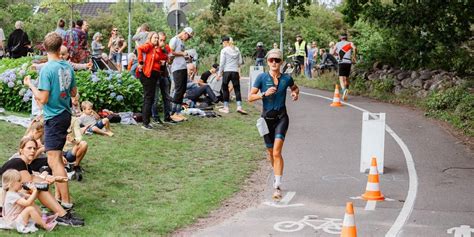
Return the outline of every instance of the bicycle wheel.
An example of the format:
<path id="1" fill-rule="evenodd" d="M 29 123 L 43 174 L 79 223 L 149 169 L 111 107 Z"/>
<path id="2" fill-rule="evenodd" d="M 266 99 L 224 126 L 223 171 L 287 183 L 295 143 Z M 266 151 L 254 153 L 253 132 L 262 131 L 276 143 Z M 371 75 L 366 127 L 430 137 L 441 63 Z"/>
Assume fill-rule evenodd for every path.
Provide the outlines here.
<path id="1" fill-rule="evenodd" d="M 274 224 L 274 229 L 281 232 L 295 232 L 300 230 L 304 228 L 305 225 L 303 223 L 292 221 L 284 221 Z"/>
<path id="2" fill-rule="evenodd" d="M 325 218 L 325 219 L 327 222 L 322 226 L 321 226 L 323 231 L 330 234 L 340 234 L 342 230 L 342 221 L 341 219 Z"/>

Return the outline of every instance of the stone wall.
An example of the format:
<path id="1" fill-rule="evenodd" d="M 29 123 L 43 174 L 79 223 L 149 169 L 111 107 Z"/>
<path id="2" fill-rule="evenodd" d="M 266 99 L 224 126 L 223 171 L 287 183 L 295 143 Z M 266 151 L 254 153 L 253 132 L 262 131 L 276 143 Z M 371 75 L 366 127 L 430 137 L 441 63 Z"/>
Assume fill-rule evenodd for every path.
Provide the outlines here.
<path id="1" fill-rule="evenodd" d="M 449 72 L 442 70 L 430 70 L 426 69 L 412 70 L 408 71 L 375 62 L 371 70 L 367 71 L 359 70 L 353 70 L 352 76 L 364 78 L 368 82 L 376 80 L 392 80 L 394 84 L 393 94 L 394 93 L 398 95 L 405 90 L 410 90 L 415 91 L 417 96 L 421 98 L 427 96 L 429 92 L 437 90 L 443 90 L 463 83 L 463 79 L 461 78 L 453 72 Z"/>

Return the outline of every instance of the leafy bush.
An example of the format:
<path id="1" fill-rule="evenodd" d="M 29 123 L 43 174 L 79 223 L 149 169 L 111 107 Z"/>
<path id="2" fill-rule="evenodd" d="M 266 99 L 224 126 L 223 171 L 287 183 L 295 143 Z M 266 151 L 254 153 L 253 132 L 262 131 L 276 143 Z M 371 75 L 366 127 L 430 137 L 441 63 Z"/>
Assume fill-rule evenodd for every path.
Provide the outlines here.
<path id="1" fill-rule="evenodd" d="M 426 106 L 429 111 L 446 110 L 454 111 L 454 110 L 465 97 L 470 95 L 465 88 L 459 86 L 457 87 L 453 87 L 448 89 L 444 91 L 440 91 L 430 94 L 426 101 Z"/>
<path id="2" fill-rule="evenodd" d="M 102 71 L 95 73 L 88 71 L 80 71 L 75 74 L 78 90 L 81 96 L 81 101 L 88 100 L 92 102 L 96 110 L 106 108 L 115 111 L 140 111 L 142 103 L 142 87 L 139 81 L 135 79 L 127 72 L 121 73 L 110 71 Z M 31 58 L 9 59 L 1 60 L 0 69 L 0 106 L 8 110 L 18 112 L 27 112 L 31 111 L 31 105 L 32 91 L 23 85 L 23 76 L 30 75 L 33 79 L 37 78 L 37 73 L 33 71 L 29 71 L 28 68 L 31 63 Z M 38 83 L 34 79 L 32 83 Z"/>

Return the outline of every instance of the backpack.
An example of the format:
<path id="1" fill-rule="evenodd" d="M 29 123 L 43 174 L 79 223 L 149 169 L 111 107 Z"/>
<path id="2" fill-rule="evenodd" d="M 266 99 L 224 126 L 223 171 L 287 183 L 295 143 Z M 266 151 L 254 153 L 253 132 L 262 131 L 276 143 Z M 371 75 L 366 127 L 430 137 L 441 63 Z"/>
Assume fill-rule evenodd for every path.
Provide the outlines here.
<path id="1" fill-rule="evenodd" d="M 77 31 L 74 29 L 69 29 L 66 33 L 63 43 L 63 45 L 67 47 L 69 54 L 70 52 L 70 57 L 73 57 L 75 52 L 77 52 L 79 47 L 79 37 Z"/>

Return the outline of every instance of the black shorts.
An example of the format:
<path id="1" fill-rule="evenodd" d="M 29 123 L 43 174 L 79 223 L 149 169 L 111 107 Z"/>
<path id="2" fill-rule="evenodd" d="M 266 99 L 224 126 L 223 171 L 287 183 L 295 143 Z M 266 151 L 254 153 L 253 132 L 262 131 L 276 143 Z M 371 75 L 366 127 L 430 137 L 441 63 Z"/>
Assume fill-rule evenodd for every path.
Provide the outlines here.
<path id="1" fill-rule="evenodd" d="M 305 63 L 304 60 L 304 56 L 297 56 L 296 58 L 300 65 L 303 65 Z"/>
<path id="2" fill-rule="evenodd" d="M 351 67 L 352 64 L 348 63 L 340 63 L 339 66 L 339 76 L 349 77 L 348 76 L 350 75 Z"/>
<path id="3" fill-rule="evenodd" d="M 264 134 L 264 139 L 266 147 L 269 148 L 273 148 L 274 142 L 276 138 L 284 140 L 289 126 L 289 118 L 287 114 L 285 113 L 281 118 L 271 119 L 265 118 L 269 131 L 269 133 L 265 135 Z"/>
<path id="4" fill-rule="evenodd" d="M 44 138 L 45 152 L 53 150 L 62 151 L 65 144 L 67 135 L 67 131 L 70 125 L 71 121 L 71 114 L 65 110 L 60 114 L 52 118 L 45 121 L 44 126 Z"/>
<path id="5" fill-rule="evenodd" d="M 72 150 L 66 150 L 68 151 L 63 151 L 63 155 L 69 163 L 72 163 L 76 161 L 76 156 L 77 155 L 73 154 Z"/>

